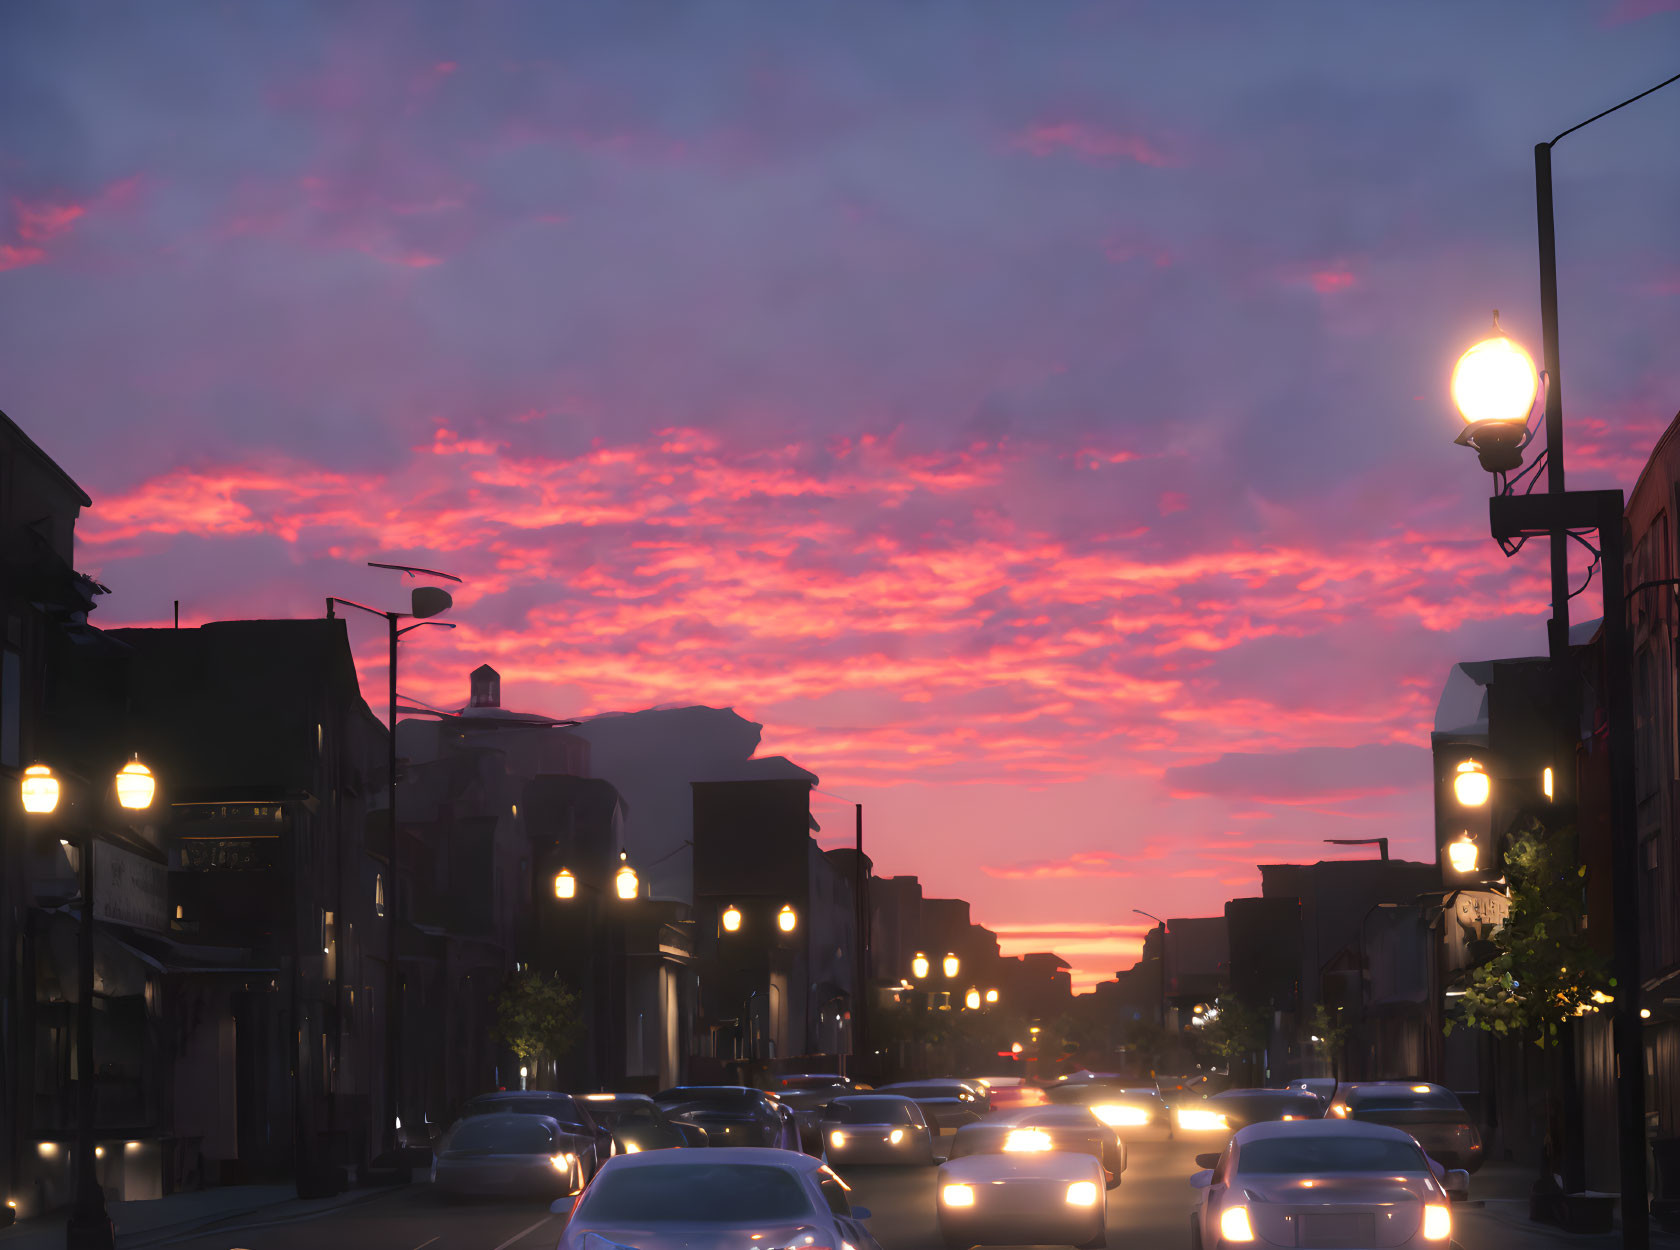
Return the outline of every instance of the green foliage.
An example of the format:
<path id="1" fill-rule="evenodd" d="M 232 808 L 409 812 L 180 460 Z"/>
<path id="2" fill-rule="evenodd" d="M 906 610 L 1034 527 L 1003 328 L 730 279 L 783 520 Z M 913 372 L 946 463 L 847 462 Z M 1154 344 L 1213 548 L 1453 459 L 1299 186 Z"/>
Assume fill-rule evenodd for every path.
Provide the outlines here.
<path id="1" fill-rule="evenodd" d="M 1316 1004 L 1310 1022 L 1310 1036 L 1315 1039 L 1309 1043 L 1312 1053 L 1327 1064 L 1334 1063 L 1341 1053 L 1350 1027 L 1342 1021 L 1342 1008 L 1331 1009 L 1321 1002 Z"/>
<path id="2" fill-rule="evenodd" d="M 1548 831 L 1536 823 L 1513 840 L 1505 857 L 1510 905 L 1508 920 L 1490 936 L 1498 955 L 1473 971 L 1446 1027 L 1449 1033 L 1456 1023 L 1494 1033 L 1531 1039 L 1542 1048 L 1557 1044 L 1559 1027 L 1575 1016 L 1595 1011 L 1615 986 L 1600 955 L 1589 946 L 1581 929 L 1581 903 L 1586 869 L 1576 861 L 1573 830 Z"/>
<path id="3" fill-rule="evenodd" d="M 1265 1012 L 1249 1006 L 1233 996 L 1227 995 L 1215 1001 L 1216 1014 L 1198 1027 L 1201 1042 L 1210 1054 L 1227 1063 L 1233 1059 L 1242 1058 L 1264 1049 L 1268 1035 L 1268 1018 Z"/>
<path id="4" fill-rule="evenodd" d="M 524 1062 L 540 1058 L 559 1059 L 578 1043 L 582 1030 L 577 997 L 559 978 L 545 978 L 541 973 L 529 969 L 508 977 L 495 997 L 495 1036 Z"/>

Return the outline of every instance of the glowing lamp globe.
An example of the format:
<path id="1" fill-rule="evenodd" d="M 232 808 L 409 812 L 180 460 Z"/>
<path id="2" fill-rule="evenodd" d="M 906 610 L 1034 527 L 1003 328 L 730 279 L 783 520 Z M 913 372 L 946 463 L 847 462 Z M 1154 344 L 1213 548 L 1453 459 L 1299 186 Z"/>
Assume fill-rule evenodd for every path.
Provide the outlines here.
<path id="1" fill-rule="evenodd" d="M 918 979 L 923 979 L 928 976 L 930 968 L 929 960 L 925 954 L 918 952 L 912 960 L 912 975 Z"/>
<path id="2" fill-rule="evenodd" d="M 615 876 L 615 884 L 617 895 L 621 900 L 632 900 L 638 897 L 639 889 L 639 879 L 637 873 L 628 864 L 624 864 L 618 870 Z"/>
<path id="3" fill-rule="evenodd" d="M 1490 421 L 1525 425 L 1531 413 L 1539 389 L 1539 379 L 1532 359 L 1523 348 L 1502 334 L 1479 342 L 1461 356 L 1453 372 L 1451 386 L 1454 403 L 1467 425 Z"/>
<path id="4" fill-rule="evenodd" d="M 791 905 L 785 905 L 778 914 L 777 919 L 778 928 L 785 933 L 792 933 L 797 925 L 797 916 Z"/>
<path id="5" fill-rule="evenodd" d="M 742 914 L 737 907 L 731 906 L 722 913 L 721 922 L 723 929 L 727 932 L 734 933 L 740 930 L 742 922 Z"/>
<path id="6" fill-rule="evenodd" d="M 1479 807 L 1485 805 L 1490 797 L 1491 789 L 1490 779 L 1476 761 L 1468 760 L 1458 765 L 1453 783 L 1455 796 L 1460 804 L 1469 807 Z"/>
<path id="7" fill-rule="evenodd" d="M 1448 846 L 1448 859 L 1453 870 L 1458 873 L 1467 874 L 1476 871 L 1479 856 L 1477 846 L 1467 833 L 1462 837 Z"/>
<path id="8" fill-rule="evenodd" d="M 986 990 L 985 999 L 986 1003 L 991 1004 L 996 1004 L 999 1000 L 999 991 L 995 988 Z"/>
<path id="9" fill-rule="evenodd" d="M 943 973 L 948 978 L 953 978 L 957 976 L 960 966 L 960 962 L 954 954 L 948 953 L 943 960 Z"/>
<path id="10" fill-rule="evenodd" d="M 116 776 L 115 782 L 118 801 L 123 808 L 131 810 L 142 810 L 151 806 L 154 798 L 156 786 L 155 778 L 149 769 L 137 759 L 133 759 L 123 766 Z"/>
<path id="11" fill-rule="evenodd" d="M 981 1004 L 981 996 L 979 991 L 974 988 L 970 988 L 967 992 L 965 998 L 965 1006 L 971 1010 L 978 1010 Z"/>
<path id="12" fill-rule="evenodd" d="M 26 767 L 21 783 L 21 799 L 25 812 L 33 814 L 50 814 L 56 810 L 60 795 L 60 785 L 50 768 L 42 763 Z"/>
<path id="13" fill-rule="evenodd" d="M 576 878 L 569 870 L 563 868 L 554 879 L 554 891 L 556 898 L 566 900 L 576 898 Z"/>

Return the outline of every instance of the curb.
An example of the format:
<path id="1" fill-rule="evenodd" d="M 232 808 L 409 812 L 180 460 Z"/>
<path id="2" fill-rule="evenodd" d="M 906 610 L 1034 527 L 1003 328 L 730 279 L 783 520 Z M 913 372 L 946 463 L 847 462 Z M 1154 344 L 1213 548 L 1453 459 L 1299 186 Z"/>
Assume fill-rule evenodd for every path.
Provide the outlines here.
<path id="1" fill-rule="evenodd" d="M 303 1211 L 282 1218 L 252 1219 L 296 1199 L 291 1199 L 242 1212 L 221 1215 L 195 1221 L 188 1221 L 131 1235 L 132 1239 L 123 1237 L 119 1228 L 117 1239 L 118 1250 L 140 1250 L 169 1244 L 203 1232 L 218 1231 L 236 1231 L 274 1227 L 321 1218 L 349 1208 L 407 1190 L 406 1184 L 377 1187 L 344 1199 L 319 1210 Z"/>

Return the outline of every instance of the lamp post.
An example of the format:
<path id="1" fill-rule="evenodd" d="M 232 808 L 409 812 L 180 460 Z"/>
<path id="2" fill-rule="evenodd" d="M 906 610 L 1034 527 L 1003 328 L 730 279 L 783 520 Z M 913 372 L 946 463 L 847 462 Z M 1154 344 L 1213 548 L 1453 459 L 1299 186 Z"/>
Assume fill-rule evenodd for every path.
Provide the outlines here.
<path id="1" fill-rule="evenodd" d="M 79 843 L 81 878 L 81 914 L 78 932 L 78 988 L 76 1008 L 77 1136 L 73 1165 L 74 1197 L 67 1228 L 67 1250 L 114 1250 L 114 1231 L 97 1178 L 96 1067 L 93 1044 L 95 882 L 94 865 L 98 816 L 80 779 L 57 774 L 49 765 L 37 763 L 26 768 L 19 793 L 27 820 L 53 823 Z M 156 777 L 136 756 L 118 769 L 112 783 L 118 805 L 124 812 L 135 813 L 151 809 L 156 793 Z"/>
<path id="2" fill-rule="evenodd" d="M 563 865 L 553 878 L 553 898 L 567 909 L 584 907 L 586 984 L 595 1016 L 595 1077 L 601 1088 L 612 1088 L 623 1075 L 613 1070 L 615 1055 L 621 1063 L 624 1057 L 622 1000 L 618 991 L 627 979 L 626 909 L 642 897 L 642 880 L 623 849 L 609 873 L 598 867 L 580 874 L 586 890 L 580 900 L 580 877 Z M 606 914 L 607 952 L 605 976 L 597 981 L 600 962 L 591 948 L 598 905 Z M 542 927 L 540 912 L 532 921 L 538 934 Z M 534 954 L 539 954 L 541 943 L 533 940 Z"/>
<path id="3" fill-rule="evenodd" d="M 384 611 L 341 597 L 327 597 L 327 619 L 334 619 L 337 605 L 349 606 L 386 619 L 388 628 L 388 685 L 389 723 L 387 796 L 390 842 L 387 866 L 390 882 L 386 911 L 387 954 L 386 1023 L 386 1104 L 382 1137 L 392 1155 L 400 1148 L 401 1034 L 398 930 L 402 914 L 399 894 L 397 800 L 397 757 L 396 732 L 398 709 L 398 641 L 403 634 L 426 625 L 455 629 L 452 623 L 427 620 L 452 607 L 452 597 L 439 587 L 419 586 L 411 592 L 411 612 Z M 369 567 L 399 571 L 409 576 L 422 575 L 461 583 L 461 579 L 450 574 L 416 567 L 369 562 Z M 416 618 L 419 623 L 399 628 L 400 619 Z"/>
<path id="4" fill-rule="evenodd" d="M 1151 913 L 1134 907 L 1133 912 L 1156 922 L 1162 933 L 1161 951 L 1158 957 L 1160 992 L 1161 1024 L 1164 1030 L 1166 1023 L 1166 1007 L 1165 938 L 1169 930 L 1167 922 Z"/>
<path id="5" fill-rule="evenodd" d="M 1614 1016 L 1623 1245 L 1642 1250 L 1649 1244 L 1644 1113 L 1644 1061 L 1638 1002 L 1639 985 L 1638 849 L 1636 844 L 1630 639 L 1626 620 L 1622 528 L 1624 505 L 1621 491 L 1568 492 L 1565 483 L 1555 226 L 1550 152 L 1561 139 L 1679 80 L 1677 74 L 1565 130 L 1534 148 L 1542 346 L 1545 369 L 1543 394 L 1547 491 L 1544 496 L 1516 496 L 1503 475 L 1520 465 L 1521 450 L 1532 438 L 1523 398 L 1533 399 L 1522 362 L 1509 344 L 1482 353 L 1473 347 L 1461 360 L 1455 376 L 1473 359 L 1498 366 L 1479 371 L 1491 408 L 1481 412 L 1459 403 L 1467 424 L 1459 440 L 1479 450 L 1484 467 L 1497 474 L 1500 490 L 1490 509 L 1493 533 L 1510 554 L 1529 536 L 1549 536 L 1553 615 L 1550 624 L 1550 656 L 1561 663 L 1568 660 L 1568 545 L 1572 529 L 1598 530 L 1604 604 L 1604 652 L 1611 783 L 1613 969 L 1617 984 Z"/>

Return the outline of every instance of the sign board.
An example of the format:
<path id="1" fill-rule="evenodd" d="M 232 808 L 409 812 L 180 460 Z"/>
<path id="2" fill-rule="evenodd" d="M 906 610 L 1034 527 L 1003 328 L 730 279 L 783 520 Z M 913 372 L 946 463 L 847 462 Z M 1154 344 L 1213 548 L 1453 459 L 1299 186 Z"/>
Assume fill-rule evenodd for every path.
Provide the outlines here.
<path id="1" fill-rule="evenodd" d="M 97 920 L 162 932 L 167 931 L 169 922 L 167 867 L 106 842 L 98 842 L 94 848 L 94 913 Z"/>
<path id="2" fill-rule="evenodd" d="M 1478 959 L 1478 951 L 1472 949 L 1473 942 L 1479 949 L 1481 959 L 1486 957 L 1486 940 L 1507 921 L 1510 909 L 1508 897 L 1493 891 L 1476 891 L 1466 890 L 1458 893 L 1452 900 L 1443 936 L 1448 971 L 1457 971 L 1467 968 Z"/>

